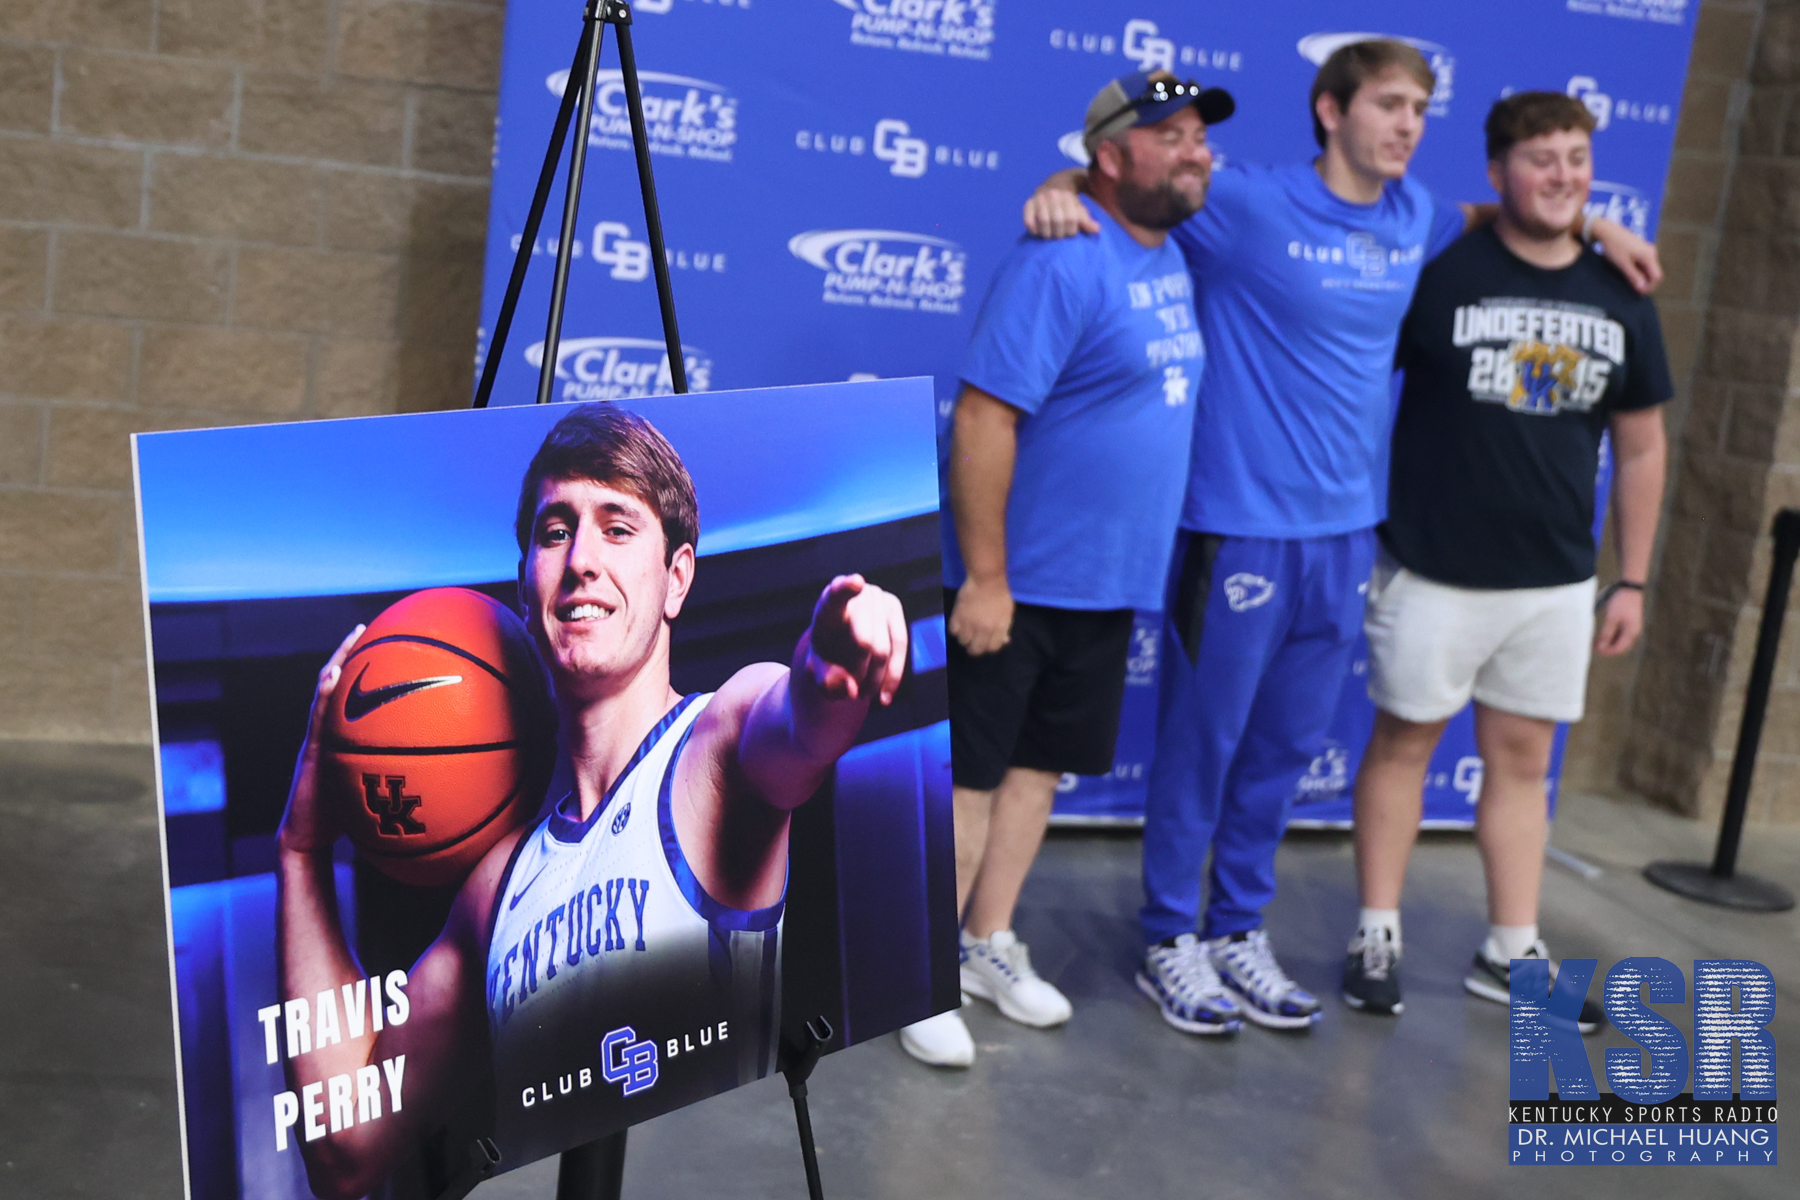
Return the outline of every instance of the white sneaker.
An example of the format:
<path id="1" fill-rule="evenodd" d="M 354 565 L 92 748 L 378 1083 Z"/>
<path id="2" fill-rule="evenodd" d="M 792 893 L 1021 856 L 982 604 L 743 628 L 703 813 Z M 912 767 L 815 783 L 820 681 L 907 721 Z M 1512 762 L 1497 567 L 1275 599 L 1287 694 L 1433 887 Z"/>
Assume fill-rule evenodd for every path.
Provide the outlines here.
<path id="1" fill-rule="evenodd" d="M 910 1056 L 930 1066 L 966 1068 L 973 1064 L 976 1045 L 959 1011 L 951 1010 L 904 1027 L 899 1032 L 900 1044 Z"/>
<path id="2" fill-rule="evenodd" d="M 1073 1013 L 1071 1003 L 1056 987 L 1040 977 L 1031 966 L 1026 945 L 1018 940 L 1011 930 L 1001 930 L 983 942 L 962 934 L 963 962 L 961 968 L 961 986 L 965 992 L 995 1004 L 1004 1016 L 1027 1026 L 1045 1028 L 1065 1023 Z"/>

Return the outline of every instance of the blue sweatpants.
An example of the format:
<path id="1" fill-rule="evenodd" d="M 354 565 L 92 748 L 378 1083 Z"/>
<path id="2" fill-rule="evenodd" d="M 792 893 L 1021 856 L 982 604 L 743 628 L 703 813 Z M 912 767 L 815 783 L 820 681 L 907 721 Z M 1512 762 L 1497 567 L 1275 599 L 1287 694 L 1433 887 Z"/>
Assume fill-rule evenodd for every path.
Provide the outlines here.
<path id="1" fill-rule="evenodd" d="M 1181 531 L 1174 550 L 1165 615 L 1156 752 L 1149 779 L 1144 844 L 1144 936 L 1149 945 L 1197 928 L 1206 939 L 1257 928 L 1275 891 L 1274 860 L 1296 785 L 1327 733 L 1360 628 L 1376 539 L 1371 530 L 1309 539 L 1238 538 Z M 1210 889 L 1203 923 L 1199 920 L 1200 879 L 1210 849 Z"/>

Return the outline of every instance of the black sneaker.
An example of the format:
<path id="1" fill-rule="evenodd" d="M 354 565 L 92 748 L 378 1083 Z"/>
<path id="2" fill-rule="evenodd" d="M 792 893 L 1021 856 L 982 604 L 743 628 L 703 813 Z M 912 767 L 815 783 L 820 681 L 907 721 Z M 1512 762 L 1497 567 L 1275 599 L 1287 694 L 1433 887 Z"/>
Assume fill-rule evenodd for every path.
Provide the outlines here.
<path id="1" fill-rule="evenodd" d="M 1346 955 L 1344 963 L 1342 997 L 1345 1003 L 1356 1010 L 1380 1015 L 1400 1015 L 1404 1009 L 1398 972 L 1399 950 L 1389 928 L 1359 930 Z"/>
<path id="2" fill-rule="evenodd" d="M 1470 972 L 1464 979 L 1464 988 L 1474 995 L 1510 1006 L 1510 963 L 1491 960 L 1485 954 L 1485 944 L 1475 952 Z M 1576 1024 L 1579 1032 L 1584 1035 L 1595 1033 L 1605 1022 L 1604 1008 L 1590 998 L 1584 998 Z M 1543 941 L 1539 939 L 1520 957 L 1548 959 L 1547 949 Z M 1558 967 L 1552 962 L 1550 969 L 1551 980 L 1555 979 Z"/>

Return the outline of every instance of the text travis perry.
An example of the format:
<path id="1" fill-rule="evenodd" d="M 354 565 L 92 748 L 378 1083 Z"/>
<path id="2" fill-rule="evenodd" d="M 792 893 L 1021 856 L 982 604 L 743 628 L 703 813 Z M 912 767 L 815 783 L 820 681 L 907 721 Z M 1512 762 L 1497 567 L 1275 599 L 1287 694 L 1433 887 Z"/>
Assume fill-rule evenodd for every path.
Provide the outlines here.
<path id="1" fill-rule="evenodd" d="M 285 1032 L 285 1056 L 290 1060 L 341 1042 L 381 1032 L 385 1026 L 402 1026 L 410 1016 L 406 972 L 396 969 L 382 978 L 372 977 L 319 993 L 313 1001 L 298 997 L 259 1009 L 256 1017 L 263 1027 L 267 1065 L 281 1062 Z M 289 1132 L 299 1123 L 308 1142 L 384 1116 L 383 1085 L 385 1080 L 388 1112 L 401 1112 L 405 1054 L 357 1070 L 277 1094 L 273 1100 L 276 1151 L 289 1148 Z"/>
<path id="2" fill-rule="evenodd" d="M 660 1076 L 660 1063 L 728 1042 L 730 1034 L 728 1021 L 721 1021 L 660 1041 L 654 1038 L 640 1039 L 632 1026 L 623 1026 L 607 1033 L 600 1041 L 600 1077 L 607 1083 L 621 1086 L 621 1095 L 628 1097 L 654 1086 Z M 530 1109 L 589 1088 L 595 1083 L 593 1067 L 584 1066 L 525 1088 L 520 1093 L 520 1107 Z"/>

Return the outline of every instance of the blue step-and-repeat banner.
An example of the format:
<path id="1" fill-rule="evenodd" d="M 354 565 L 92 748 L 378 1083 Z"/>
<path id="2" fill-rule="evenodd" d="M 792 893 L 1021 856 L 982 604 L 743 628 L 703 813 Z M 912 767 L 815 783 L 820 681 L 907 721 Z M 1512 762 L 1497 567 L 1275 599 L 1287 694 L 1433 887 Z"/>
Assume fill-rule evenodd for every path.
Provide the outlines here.
<path id="1" fill-rule="evenodd" d="M 1481 127 L 1488 105 L 1509 90 L 1552 89 L 1580 96 L 1597 117 L 1593 207 L 1650 236 L 1655 230 L 1699 0 L 1519 0 L 1503 5 L 1446 5 L 1437 0 L 1297 0 L 1273 6 L 1191 0 L 637 0 L 634 34 L 690 387 L 703 390 L 929 374 L 943 417 L 957 389 L 958 363 L 993 266 L 1020 232 L 1020 205 L 1043 177 L 1080 160 L 1079 131 L 1088 99 L 1112 76 L 1158 65 L 1234 92 L 1239 112 L 1211 136 L 1221 159 L 1279 163 L 1315 155 L 1306 96 L 1318 62 L 1344 41 L 1375 34 L 1405 38 L 1425 52 L 1439 79 L 1414 173 L 1447 200 L 1488 201 Z M 569 312 L 556 362 L 558 400 L 628 398 L 670 391 L 616 51 L 609 36 L 589 136 L 591 151 L 573 251 Z M 512 0 L 508 7 L 479 354 L 485 353 L 580 28 L 580 0 Z M 1068 781 L 1057 812 L 1075 820 L 1138 816 L 1153 743 L 1159 624 L 1144 617 L 1134 639 L 1124 723 L 1113 776 Z M 1336 724 L 1296 794 L 1295 822 L 1336 825 L 1349 819 L 1349 786 L 1372 719 L 1358 661 L 1352 678 L 1318 682 L 1343 694 Z M 498 378 L 495 403 L 526 403 L 534 396 L 561 193 L 559 182 Z M 1467 712 L 1450 726 L 1427 781 L 1426 824 L 1468 824 L 1482 775 Z"/>

